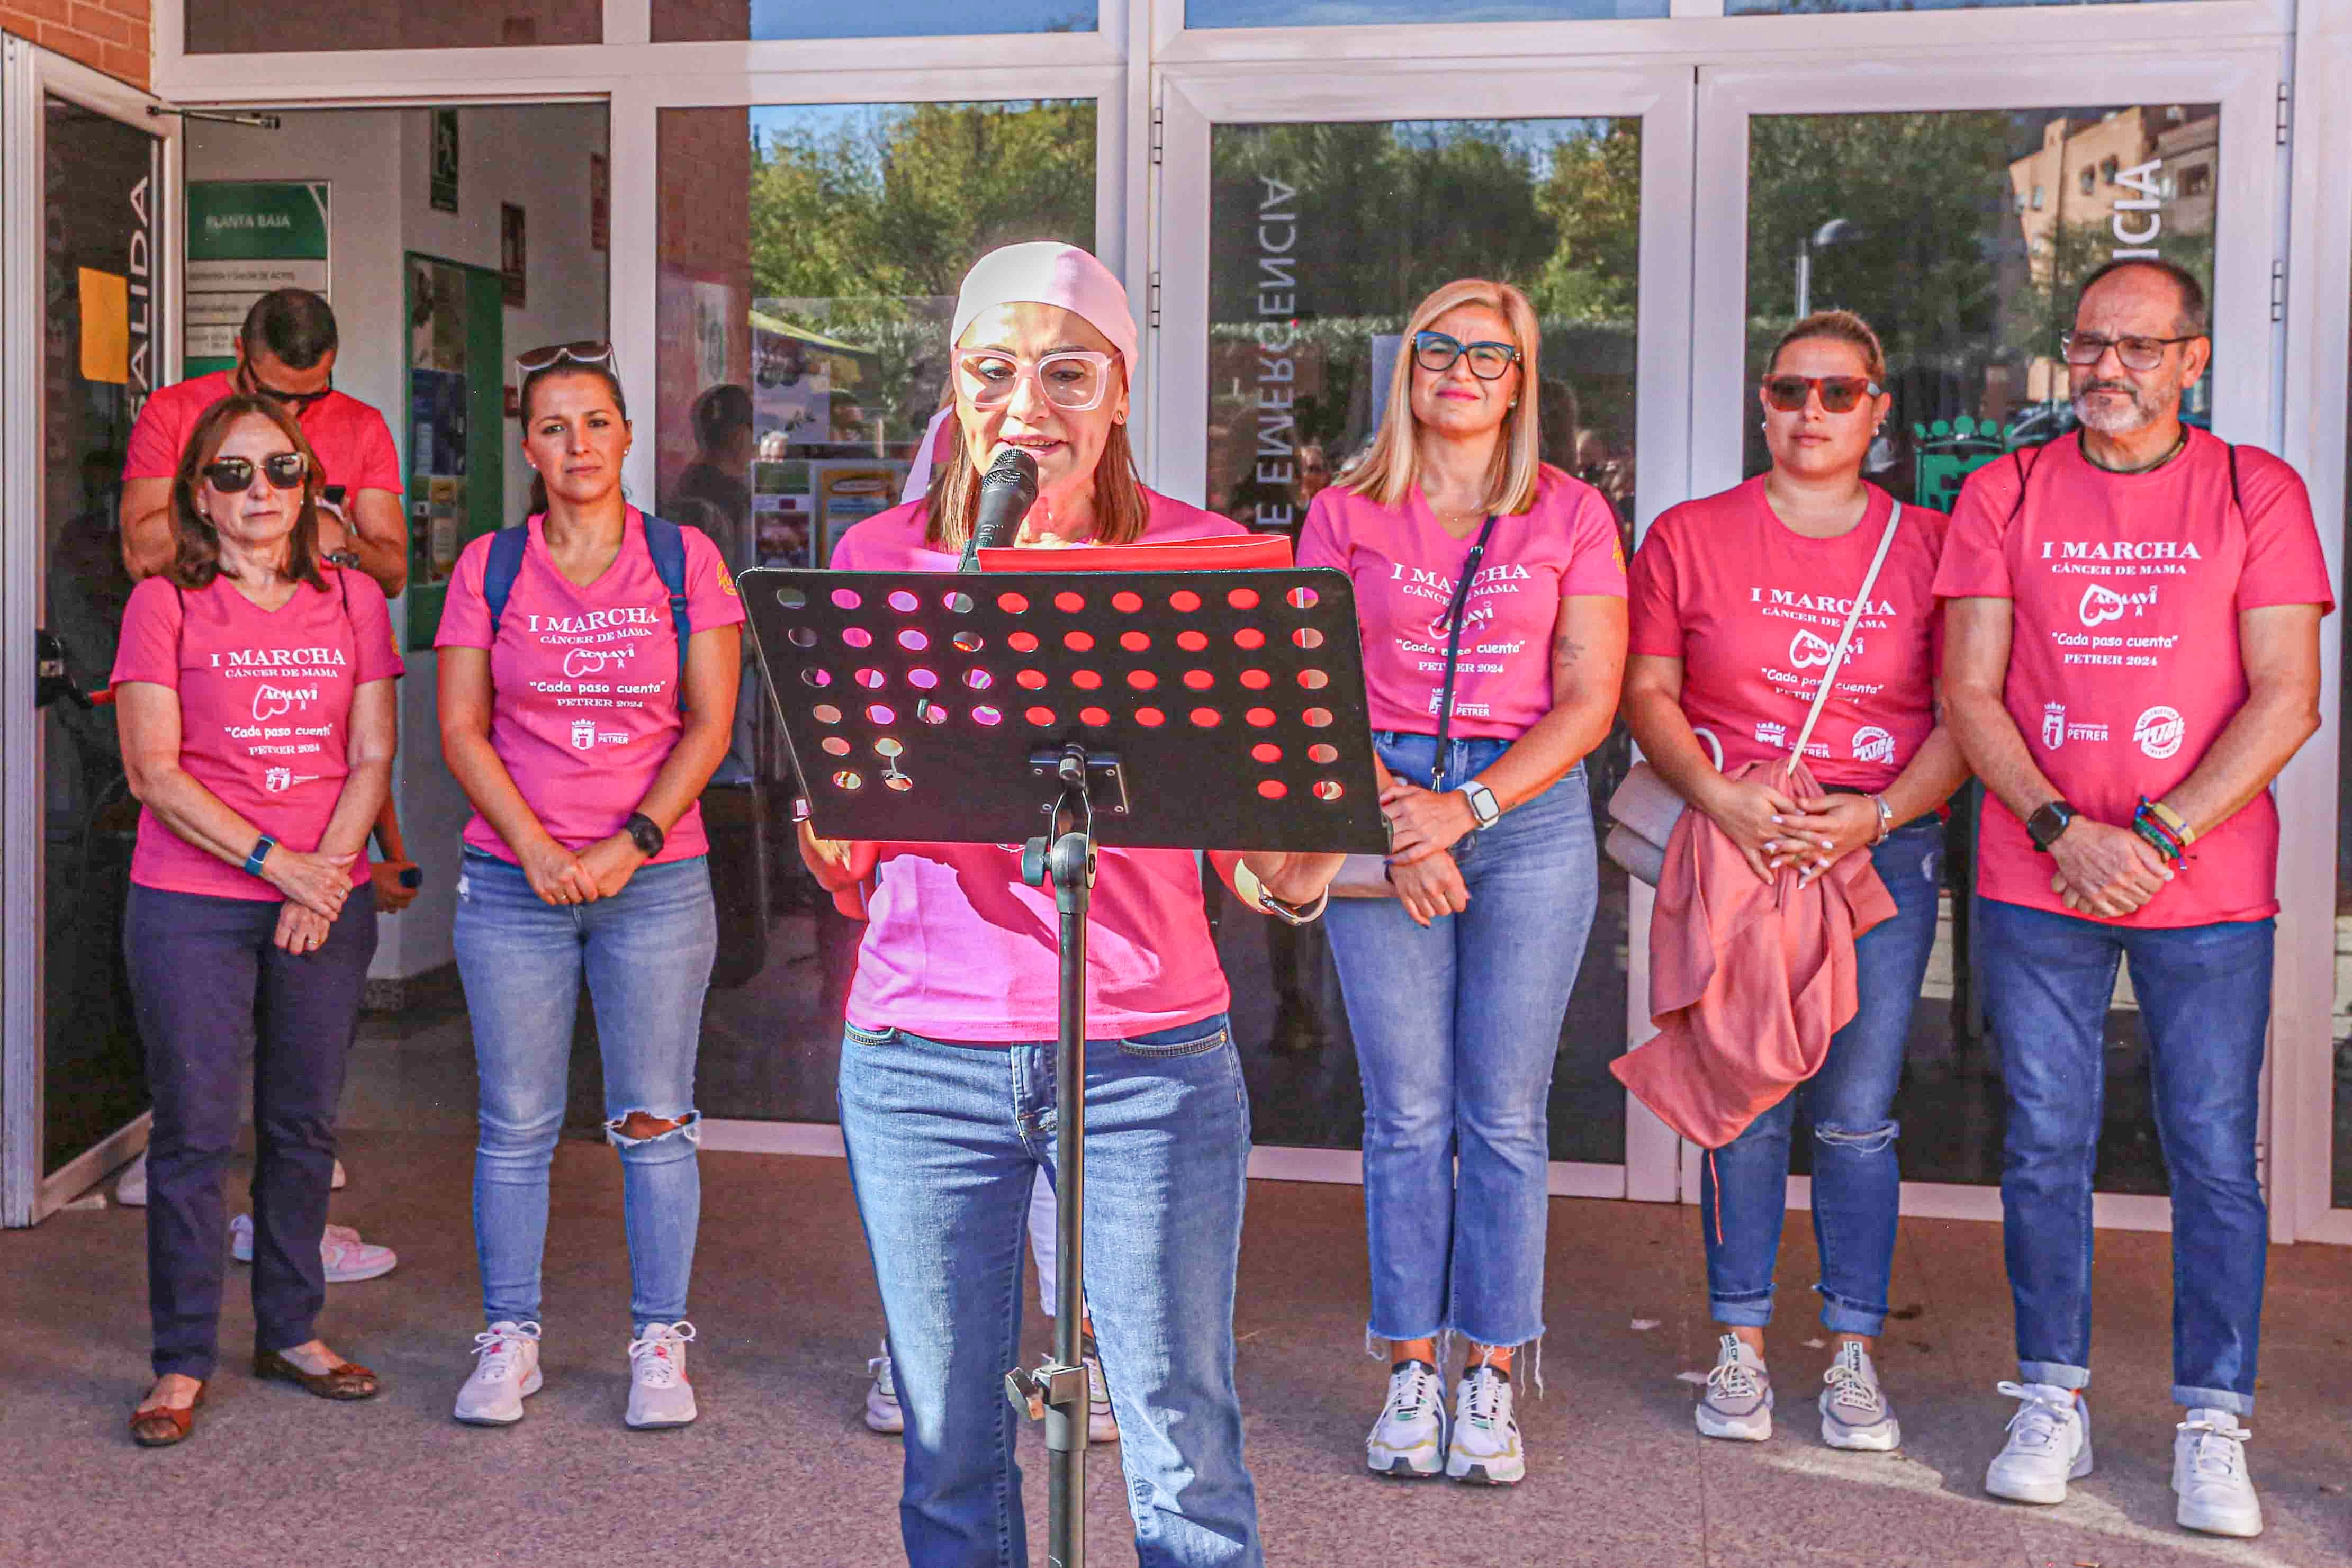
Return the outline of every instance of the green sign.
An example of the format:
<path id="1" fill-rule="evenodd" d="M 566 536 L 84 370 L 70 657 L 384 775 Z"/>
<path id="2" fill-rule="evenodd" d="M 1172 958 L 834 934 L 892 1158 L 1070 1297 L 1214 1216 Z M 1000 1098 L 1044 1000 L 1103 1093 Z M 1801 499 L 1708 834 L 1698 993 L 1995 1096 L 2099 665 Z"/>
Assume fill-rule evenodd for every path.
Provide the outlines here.
<path id="1" fill-rule="evenodd" d="M 301 287 L 331 299 L 330 187 L 327 182 L 199 181 L 187 184 L 185 372 L 193 377 L 233 364 L 235 336 L 251 305 L 263 294 L 282 287 Z"/>

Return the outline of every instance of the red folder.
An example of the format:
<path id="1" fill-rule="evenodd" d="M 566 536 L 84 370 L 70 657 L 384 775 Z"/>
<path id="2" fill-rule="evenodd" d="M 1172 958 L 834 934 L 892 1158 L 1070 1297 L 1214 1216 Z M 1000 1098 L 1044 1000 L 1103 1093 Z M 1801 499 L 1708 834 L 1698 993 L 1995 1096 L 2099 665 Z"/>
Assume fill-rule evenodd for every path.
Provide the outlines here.
<path id="1" fill-rule="evenodd" d="M 1250 533 L 1182 541 L 1148 542 L 1128 545 L 980 550 L 977 557 L 983 572 L 1057 572 L 1286 569 L 1294 564 L 1292 540 L 1287 535 Z"/>

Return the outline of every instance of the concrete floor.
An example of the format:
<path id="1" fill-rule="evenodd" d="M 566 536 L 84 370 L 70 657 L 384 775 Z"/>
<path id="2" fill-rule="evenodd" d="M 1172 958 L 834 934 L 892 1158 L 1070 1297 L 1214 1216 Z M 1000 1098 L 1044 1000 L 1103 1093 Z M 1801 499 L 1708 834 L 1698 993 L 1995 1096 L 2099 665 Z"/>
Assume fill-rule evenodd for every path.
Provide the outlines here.
<path id="1" fill-rule="evenodd" d="M 169 1452 L 133 1449 L 122 1424 L 145 1379 L 142 1216 L 118 1209 L 61 1213 L 35 1231 L 0 1234 L 0 1563 L 60 1568 L 127 1564 L 575 1564 L 625 1557 L 709 1565 L 891 1564 L 898 1448 L 857 1420 L 878 1311 L 841 1162 L 707 1154 L 694 1368 L 705 1415 L 693 1429 L 651 1436 L 623 1430 L 625 1283 L 615 1165 L 600 1144 L 568 1142 L 560 1152 L 548 1270 L 548 1386 L 518 1428 L 485 1432 L 447 1418 L 476 1325 L 467 1137 L 356 1131 L 345 1139 L 352 1180 L 334 1214 L 402 1252 L 396 1274 L 333 1290 L 324 1332 L 384 1375 L 388 1392 L 374 1404 L 336 1407 L 251 1378 L 230 1354 L 193 1441 Z M 1792 1224 L 1783 1256 L 1783 1327 L 1773 1341 L 1788 1420 L 1766 1445 L 1708 1443 L 1691 1428 L 1692 1375 L 1711 1363 L 1693 1212 L 1679 1207 L 1556 1201 L 1550 1230 L 1545 1396 L 1521 1405 L 1534 1469 L 1514 1491 L 1382 1481 L 1361 1473 L 1361 1437 L 1379 1400 L 1382 1370 L 1360 1353 L 1365 1284 L 1356 1188 L 1254 1184 L 1239 1307 L 1241 1377 L 1270 1562 L 1277 1564 L 1521 1565 L 2024 1568 L 2352 1564 L 2352 1251 L 2307 1246 L 2273 1253 L 2261 1418 L 2250 1451 L 2272 1529 L 2246 1544 L 2182 1535 L 2170 1523 L 2167 1238 L 2110 1232 L 2101 1237 L 2096 1472 L 2055 1510 L 1992 1503 L 1977 1488 L 2011 1406 L 1990 1386 L 2010 1366 L 1998 1227 L 1958 1221 L 1906 1223 L 1883 1369 L 1910 1441 L 1897 1457 L 1832 1454 L 1804 1418 L 1823 1352 L 1810 1348 L 1811 1234 Z M 1089 1475 L 1095 1562 L 1132 1563 L 1114 1450 L 1097 1449 Z M 1024 1449 L 1033 1527 L 1043 1518 L 1043 1448 L 1032 1436 Z M 251 1328 L 236 1269 L 223 1345 L 248 1345 Z"/>

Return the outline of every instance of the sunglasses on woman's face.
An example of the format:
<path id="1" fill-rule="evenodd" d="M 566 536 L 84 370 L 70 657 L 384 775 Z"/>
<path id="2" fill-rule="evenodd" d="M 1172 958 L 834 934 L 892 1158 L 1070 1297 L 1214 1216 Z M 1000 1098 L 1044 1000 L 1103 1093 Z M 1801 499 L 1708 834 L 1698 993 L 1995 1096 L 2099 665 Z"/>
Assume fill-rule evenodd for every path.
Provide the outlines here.
<path id="1" fill-rule="evenodd" d="M 203 475 L 215 491 L 225 496 L 242 493 L 251 489 L 257 466 L 249 458 L 220 458 L 204 467 Z M 260 472 L 274 490 L 287 490 L 301 486 L 307 472 L 307 460 L 299 452 L 283 452 L 266 457 L 259 464 Z"/>
<path id="2" fill-rule="evenodd" d="M 1490 382 L 1501 378 L 1519 357 L 1519 351 L 1514 344 L 1489 341 L 1465 343 L 1445 332 L 1424 330 L 1415 334 L 1413 345 L 1415 363 L 1432 374 L 1444 374 L 1466 354 L 1473 375 Z"/>
<path id="3" fill-rule="evenodd" d="M 1882 395 L 1883 390 L 1874 380 L 1860 376 L 1833 376 L 1819 377 L 1782 374 L 1767 377 L 1762 384 L 1769 405 L 1780 412 L 1792 413 L 1805 410 L 1811 395 L 1817 391 L 1825 411 L 1832 414 L 1850 413 L 1863 398 Z"/>

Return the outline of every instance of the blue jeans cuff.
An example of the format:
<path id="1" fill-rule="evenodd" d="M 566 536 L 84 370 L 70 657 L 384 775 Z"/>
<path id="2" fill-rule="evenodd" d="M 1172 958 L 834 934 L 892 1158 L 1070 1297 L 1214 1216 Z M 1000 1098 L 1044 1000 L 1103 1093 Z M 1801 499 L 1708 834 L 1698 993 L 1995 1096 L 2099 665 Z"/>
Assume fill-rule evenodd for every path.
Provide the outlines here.
<path id="1" fill-rule="evenodd" d="M 1824 1289 L 1816 1287 L 1823 1300 L 1819 1320 L 1829 1331 L 1875 1337 L 1882 1330 L 1889 1310 L 1884 1305 L 1870 1307 L 1847 1300 Z"/>
<path id="2" fill-rule="evenodd" d="M 2174 1402 L 2185 1409 L 2206 1408 L 2220 1409 L 2242 1417 L 2252 1415 L 2255 1401 L 2254 1395 L 2228 1390 L 2175 1384 L 2171 1392 Z"/>
<path id="3" fill-rule="evenodd" d="M 2019 1366 L 2020 1378 L 2021 1382 L 2040 1384 L 2076 1391 L 2087 1389 L 2091 1379 L 2090 1370 L 2058 1363 L 2028 1362 L 2021 1360 Z"/>
<path id="4" fill-rule="evenodd" d="M 1759 1294 L 1734 1297 L 1710 1296 L 1710 1314 L 1716 1321 L 1726 1326 L 1762 1328 L 1769 1324 L 1773 1310 L 1773 1295 L 1769 1289 Z"/>

